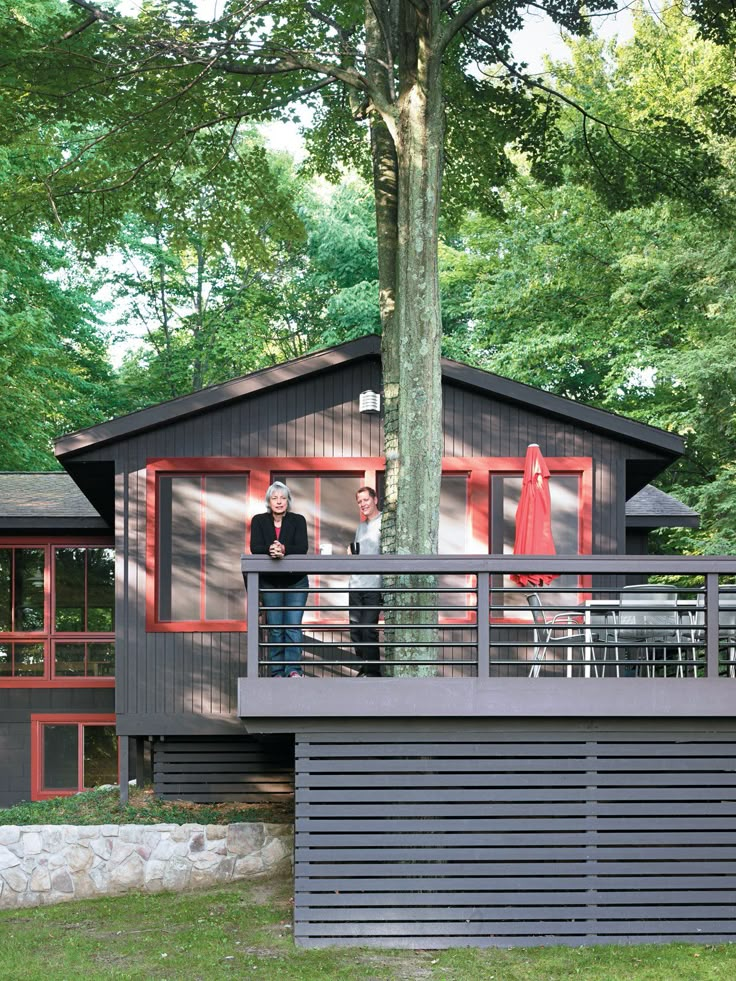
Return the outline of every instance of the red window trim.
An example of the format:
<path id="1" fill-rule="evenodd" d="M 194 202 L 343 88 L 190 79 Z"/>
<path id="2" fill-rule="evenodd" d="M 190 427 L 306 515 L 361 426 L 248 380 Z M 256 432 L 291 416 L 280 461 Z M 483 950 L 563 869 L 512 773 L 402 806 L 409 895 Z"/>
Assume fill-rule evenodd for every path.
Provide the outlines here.
<path id="1" fill-rule="evenodd" d="M 146 487 L 146 632 L 245 632 L 247 628 L 246 620 L 230 621 L 213 620 L 161 621 L 157 619 L 158 601 L 158 578 L 156 572 L 156 549 L 158 538 L 158 475 L 177 474 L 205 475 L 212 473 L 248 474 L 248 501 L 243 552 L 247 552 L 252 515 L 263 510 L 263 501 L 273 472 L 297 473 L 306 472 L 321 474 L 354 472 L 368 476 L 370 472 L 383 467 L 383 458 L 279 457 L 189 457 L 185 458 L 151 458 L 147 460 Z"/>
<path id="2" fill-rule="evenodd" d="M 324 468 L 317 469 L 303 467 L 298 470 L 287 466 L 280 468 L 272 468 L 270 472 L 269 483 L 276 478 L 277 474 L 286 478 L 287 483 L 290 476 L 299 474 L 308 471 L 310 477 L 321 478 L 336 475 L 356 478 L 360 484 L 375 487 L 375 483 L 369 482 L 369 476 L 375 477 L 376 470 L 369 470 L 362 466 L 336 469 Z M 316 591 L 311 594 L 310 604 L 318 608 L 305 612 L 303 622 L 305 626 L 333 622 L 335 615 L 328 606 L 322 606 L 322 594 Z M 321 537 L 320 527 L 321 515 L 321 482 L 315 485 L 315 500 L 314 529 L 316 540 L 313 544 L 314 548 Z M 321 580 L 318 573 L 310 577 L 310 582 L 315 589 L 320 586 Z M 356 504 L 356 512 L 355 516 L 356 526 L 360 519 Z M 344 611 L 345 625 L 349 623 L 347 611 Z"/>
<path id="3" fill-rule="evenodd" d="M 552 476 L 568 476 L 577 474 L 579 478 L 579 504 L 578 527 L 579 555 L 592 555 L 592 523 L 593 461 L 591 457 L 545 457 L 545 461 Z M 493 468 L 492 475 L 523 476 L 525 457 L 499 459 L 498 465 Z M 592 584 L 592 575 L 583 575 L 578 577 L 578 598 L 581 603 L 591 595 L 589 591 Z M 513 616 L 491 617 L 490 622 L 496 624 L 528 624 L 532 618 L 530 614 L 526 616 Z M 491 506 L 491 484 L 489 478 L 486 514 L 490 522 Z M 490 523 L 485 532 L 490 546 Z"/>
<path id="4" fill-rule="evenodd" d="M 27 642 L 44 644 L 44 672 L 42 677 L 0 677 L 0 689 L 99 688 L 112 688 L 115 684 L 115 676 L 98 678 L 74 677 L 55 678 L 52 660 L 52 647 L 55 642 L 115 642 L 115 632 L 57 632 L 52 629 L 52 616 L 55 606 L 55 584 L 52 574 L 52 549 L 62 547 L 89 547 L 116 548 L 112 537 L 97 535 L 92 536 L 67 535 L 47 536 L 8 536 L 0 539 L 0 548 L 44 548 L 46 554 L 44 568 L 44 631 L 22 632 L 17 631 L 0 633 L 0 642 Z"/>
<path id="5" fill-rule="evenodd" d="M 245 533 L 247 545 L 252 515 L 262 510 L 264 497 L 273 473 L 297 473 L 308 472 L 318 475 L 355 473 L 363 474 L 366 485 L 375 486 L 377 473 L 385 469 L 384 457 L 356 457 L 344 458 L 322 457 L 168 457 L 147 459 L 146 490 L 146 630 L 150 632 L 243 632 L 248 629 L 246 621 L 158 621 L 156 617 L 157 605 L 156 546 L 158 529 L 157 508 L 157 480 L 159 474 L 249 473 L 248 502 Z M 523 474 L 524 456 L 516 457 L 443 457 L 442 474 L 464 473 L 468 475 L 468 539 L 470 553 L 488 554 L 490 546 L 490 508 L 491 476 L 501 474 Z M 552 474 L 580 474 L 579 538 L 581 555 L 592 553 L 592 511 L 593 461 L 591 457 L 545 457 Z M 580 577 L 579 589 L 590 587 L 590 577 Z M 501 623 L 513 623 L 512 618 L 496 618 Z"/>
<path id="6" fill-rule="evenodd" d="M 83 774 L 83 740 L 78 743 L 78 787 L 73 790 L 43 790 L 43 750 L 42 727 L 47 724 L 75 724 L 79 726 L 92 725 L 116 725 L 116 718 L 114 714 L 89 713 L 85 714 L 73 714 L 33 713 L 31 717 L 31 801 L 42 800 L 62 796 L 71 796 L 81 791 L 79 776 Z M 118 783 L 119 781 L 119 737 L 118 739 Z"/>

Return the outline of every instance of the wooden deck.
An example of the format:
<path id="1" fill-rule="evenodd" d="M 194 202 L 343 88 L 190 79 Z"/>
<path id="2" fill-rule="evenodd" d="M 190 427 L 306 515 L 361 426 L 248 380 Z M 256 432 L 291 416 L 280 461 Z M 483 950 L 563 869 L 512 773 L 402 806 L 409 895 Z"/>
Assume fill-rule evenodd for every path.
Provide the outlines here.
<path id="1" fill-rule="evenodd" d="M 303 679 L 268 678 L 268 639 L 265 628 L 248 632 L 248 675 L 239 679 L 238 713 L 250 731 L 297 731 L 317 720 L 373 720 L 526 717 L 729 718 L 735 714 L 736 658 L 736 588 L 725 585 L 736 576 L 736 557 L 584 556 L 531 557 L 472 555 L 464 556 L 381 556 L 361 557 L 307 556 L 284 560 L 279 570 L 308 573 L 312 586 L 304 614 Z M 382 625 L 382 669 L 385 677 L 355 679 L 357 661 L 351 646 L 347 621 L 347 576 L 358 569 L 390 575 L 403 587 L 384 590 L 386 625 Z M 248 594 L 248 623 L 258 622 L 259 575 L 274 568 L 270 559 L 243 556 L 242 563 Z M 511 585 L 510 574 L 552 572 L 562 577 L 543 590 Z M 545 631 L 533 619 L 526 595 L 536 592 L 541 599 L 543 620 L 557 620 Z M 416 601 L 424 604 L 420 627 L 411 634 L 401 620 Z M 632 578 L 659 583 L 632 590 Z M 420 581 L 425 592 L 411 593 Z"/>

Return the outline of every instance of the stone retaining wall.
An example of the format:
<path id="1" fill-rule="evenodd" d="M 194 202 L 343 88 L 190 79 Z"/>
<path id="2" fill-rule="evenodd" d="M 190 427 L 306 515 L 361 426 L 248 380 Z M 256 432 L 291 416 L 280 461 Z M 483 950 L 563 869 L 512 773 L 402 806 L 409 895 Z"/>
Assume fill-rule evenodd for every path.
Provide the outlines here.
<path id="1" fill-rule="evenodd" d="M 121 894 L 130 891 L 156 892 L 164 890 L 180 891 L 266 875 L 290 864 L 293 850 L 293 830 L 291 826 L 259 823 L 239 823 L 228 825 L 187 824 L 71 826 L 65 825 L 0 826 L 0 909 L 46 905 L 68 900 Z"/>

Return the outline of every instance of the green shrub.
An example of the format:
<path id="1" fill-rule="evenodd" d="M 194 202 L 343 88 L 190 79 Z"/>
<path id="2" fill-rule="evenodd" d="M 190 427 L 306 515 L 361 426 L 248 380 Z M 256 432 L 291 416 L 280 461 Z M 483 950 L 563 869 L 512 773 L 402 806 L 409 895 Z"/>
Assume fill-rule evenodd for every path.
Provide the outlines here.
<path id="1" fill-rule="evenodd" d="M 0 824 L 11 825 L 49 824 L 53 825 L 144 824 L 171 823 L 223 824 L 260 821 L 271 823 L 290 823 L 293 819 L 293 801 L 257 804 L 232 803 L 218 804 L 202 804 L 176 800 L 162 800 L 156 797 L 151 790 L 131 788 L 129 802 L 121 808 L 118 788 L 107 788 L 36 802 L 24 802 L 0 811 Z"/>

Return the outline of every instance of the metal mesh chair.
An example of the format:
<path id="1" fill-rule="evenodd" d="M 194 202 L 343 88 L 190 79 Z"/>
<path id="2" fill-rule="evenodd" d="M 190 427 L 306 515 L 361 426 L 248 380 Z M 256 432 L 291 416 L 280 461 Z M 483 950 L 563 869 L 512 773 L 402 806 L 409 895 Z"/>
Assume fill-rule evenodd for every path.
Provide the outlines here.
<path id="1" fill-rule="evenodd" d="M 549 653 L 562 649 L 566 651 L 566 659 L 567 676 L 572 678 L 572 649 L 576 647 L 586 649 L 586 637 L 584 633 L 565 633 L 560 636 L 560 631 L 579 625 L 580 612 L 562 611 L 550 617 L 545 614 L 544 605 L 538 593 L 527 594 L 527 601 L 531 610 L 534 622 L 534 656 L 529 672 L 529 677 L 539 677 L 540 670 Z"/>
<path id="2" fill-rule="evenodd" d="M 667 651 L 677 649 L 678 664 L 676 673 L 683 675 L 681 622 L 680 611 L 677 606 L 677 587 L 637 585 L 624 587 L 617 619 L 618 640 L 621 646 L 627 650 L 626 659 L 636 667 L 635 674 L 643 667 L 648 677 L 654 677 L 659 661 L 665 677 L 667 673 Z"/>
<path id="3" fill-rule="evenodd" d="M 727 671 L 729 678 L 736 678 L 736 587 L 727 587 L 719 587 L 719 616 L 718 621 L 719 647 L 725 650 Z"/>

